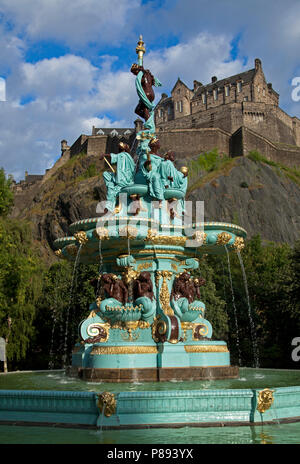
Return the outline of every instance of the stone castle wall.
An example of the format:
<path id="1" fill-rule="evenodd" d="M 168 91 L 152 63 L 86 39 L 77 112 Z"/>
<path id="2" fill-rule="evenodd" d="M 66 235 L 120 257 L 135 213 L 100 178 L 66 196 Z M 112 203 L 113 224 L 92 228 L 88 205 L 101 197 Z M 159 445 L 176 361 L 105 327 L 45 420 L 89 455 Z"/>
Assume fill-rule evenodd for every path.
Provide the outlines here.
<path id="1" fill-rule="evenodd" d="M 177 160 L 189 158 L 198 155 L 202 152 L 210 151 L 217 148 L 219 152 L 229 156 L 230 152 L 230 134 L 218 128 L 200 128 L 196 129 L 178 129 L 162 132 L 158 134 L 161 146 L 161 152 L 163 153 L 170 150 L 175 152 Z"/>

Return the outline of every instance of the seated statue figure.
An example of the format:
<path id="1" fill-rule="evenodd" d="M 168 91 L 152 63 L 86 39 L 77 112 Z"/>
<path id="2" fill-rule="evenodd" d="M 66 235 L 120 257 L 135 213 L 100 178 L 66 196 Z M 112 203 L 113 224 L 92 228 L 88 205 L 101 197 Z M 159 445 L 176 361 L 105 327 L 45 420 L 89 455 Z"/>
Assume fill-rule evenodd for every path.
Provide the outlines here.
<path id="1" fill-rule="evenodd" d="M 105 159 L 112 164 L 116 164 L 116 171 L 114 172 L 105 171 L 103 175 L 107 190 L 107 200 L 105 205 L 104 214 L 108 212 L 113 213 L 116 205 L 116 201 L 118 196 L 121 189 L 125 187 L 133 184 L 133 181 L 135 169 L 135 164 L 132 157 L 129 152 L 130 150 L 129 146 L 123 142 L 119 142 L 119 154 L 110 153 L 112 154 L 104 154 L 100 155 L 100 159 Z"/>
<path id="2" fill-rule="evenodd" d="M 175 159 L 175 155 L 173 151 L 168 151 L 164 157 L 164 161 L 160 165 L 160 172 L 164 188 L 173 188 L 177 189 L 182 190 L 185 197 L 187 186 L 187 170 L 182 170 L 184 171 L 177 170 L 174 164 Z"/>
<path id="3" fill-rule="evenodd" d="M 154 316 L 156 307 L 156 303 L 153 291 L 153 287 L 150 273 L 146 271 L 142 271 L 139 276 L 134 282 L 133 295 L 134 295 L 135 305 L 143 305 L 142 320 L 147 322 L 151 320 Z"/>
<path id="4" fill-rule="evenodd" d="M 188 272 L 182 272 L 174 281 L 172 290 L 171 295 L 171 305 L 173 308 L 176 315 L 182 320 L 194 320 L 198 317 L 199 313 L 195 311 L 191 308 L 200 308 L 204 310 L 204 304 L 200 300 L 200 292 L 199 287 L 205 284 L 205 280 L 201 278 L 197 279 L 192 279 Z"/>
<path id="5" fill-rule="evenodd" d="M 141 153 L 138 153 L 139 156 L 137 173 L 135 179 L 135 183 L 148 184 L 150 196 L 160 201 L 164 200 L 164 190 L 160 173 L 159 169 L 161 164 L 163 160 L 163 156 L 157 152 L 160 147 L 160 143 L 158 139 L 154 137 L 149 143 L 149 147 L 150 151 L 143 150 Z"/>
<path id="6" fill-rule="evenodd" d="M 164 157 L 164 161 L 160 165 L 160 173 L 164 189 L 172 188 L 181 191 L 183 195 L 181 199 L 180 198 L 181 211 L 184 212 L 184 199 L 186 194 L 188 182 L 187 179 L 188 171 L 188 167 L 183 167 L 178 171 L 174 164 L 175 159 L 175 155 L 173 151 L 168 151 Z M 174 214 L 173 208 L 171 208 L 171 218 Z"/>

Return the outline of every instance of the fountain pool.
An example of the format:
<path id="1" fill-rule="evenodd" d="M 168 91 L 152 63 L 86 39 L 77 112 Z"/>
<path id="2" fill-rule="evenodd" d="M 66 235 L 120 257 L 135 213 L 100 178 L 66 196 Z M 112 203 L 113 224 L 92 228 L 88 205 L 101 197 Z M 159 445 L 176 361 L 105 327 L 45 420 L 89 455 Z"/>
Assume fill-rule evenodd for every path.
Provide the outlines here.
<path id="1" fill-rule="evenodd" d="M 215 426 L 219 431 L 219 426 L 268 426 L 300 421 L 300 371 L 268 369 L 240 368 L 240 378 L 219 380 L 179 381 L 174 379 L 164 382 L 107 383 L 85 381 L 68 377 L 63 370 L 55 371 L 17 372 L 0 375 L 0 425 L 37 425 L 87 429 L 101 429 L 112 442 L 126 436 L 125 428 L 129 433 L 128 438 L 133 437 L 129 429 L 162 429 L 162 434 L 150 433 L 148 444 L 155 437 L 160 437 L 162 441 L 169 443 L 170 435 L 165 430 L 174 429 L 171 435 L 176 443 L 176 429 L 183 428 L 187 441 L 197 436 L 194 428 Z M 216 432 L 217 440 L 229 439 L 231 432 L 225 434 Z M 103 440 L 100 436 L 86 435 L 86 440 Z M 271 395 L 271 401 L 262 398 L 261 393 L 268 391 Z M 251 441 L 256 432 L 251 432 L 247 439 Z M 240 432 L 242 437 L 246 432 L 241 427 Z M 273 390 L 265 389 L 271 385 Z M 121 435 L 115 432 L 122 431 Z"/>

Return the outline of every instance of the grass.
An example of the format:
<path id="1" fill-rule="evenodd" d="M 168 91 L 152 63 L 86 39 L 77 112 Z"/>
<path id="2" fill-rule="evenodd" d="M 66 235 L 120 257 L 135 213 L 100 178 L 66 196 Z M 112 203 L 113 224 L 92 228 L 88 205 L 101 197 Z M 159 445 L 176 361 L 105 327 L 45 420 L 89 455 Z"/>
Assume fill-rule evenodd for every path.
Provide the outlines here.
<path id="1" fill-rule="evenodd" d="M 99 170 L 96 166 L 95 163 L 92 163 L 86 170 L 85 172 L 76 179 L 77 183 L 79 180 L 79 182 L 86 179 L 99 175 Z"/>
<path id="2" fill-rule="evenodd" d="M 279 174 L 278 170 L 279 171 L 282 172 L 290 179 L 297 184 L 300 185 L 300 169 L 296 168 L 291 168 L 284 165 L 280 163 L 270 160 L 265 157 L 259 152 L 255 150 L 252 151 L 251 150 L 247 156 L 250 160 L 251 160 L 257 163 L 257 162 L 266 164 L 276 169 L 277 174 Z"/>
<path id="3" fill-rule="evenodd" d="M 190 193 L 194 190 L 201 187 L 205 184 L 213 181 L 217 177 L 221 175 L 228 175 L 231 170 L 237 163 L 238 158 L 231 158 L 227 156 L 219 154 L 217 149 L 212 150 L 212 151 L 199 155 L 198 159 L 194 160 L 189 163 L 189 184 L 188 193 Z"/>

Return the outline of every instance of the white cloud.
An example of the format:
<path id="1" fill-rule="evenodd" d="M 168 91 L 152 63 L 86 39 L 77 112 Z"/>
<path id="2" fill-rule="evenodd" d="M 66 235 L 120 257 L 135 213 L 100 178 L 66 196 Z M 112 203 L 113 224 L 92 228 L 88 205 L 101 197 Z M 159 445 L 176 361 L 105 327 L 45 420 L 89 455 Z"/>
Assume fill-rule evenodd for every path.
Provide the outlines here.
<path id="1" fill-rule="evenodd" d="M 0 0 L 0 11 L 9 22 L 9 27 L 0 22 L 0 76 L 6 77 L 6 103 L 0 103 L 0 165 L 20 179 L 26 170 L 35 173 L 41 173 L 52 164 L 60 153 L 60 140 L 64 138 L 71 145 L 81 133 L 90 133 L 93 125 L 99 127 L 131 127 L 136 116 L 133 111 L 137 103 L 134 77 L 130 72 L 129 56 L 135 57 L 136 33 L 137 25 L 142 24 L 146 46 L 145 64 L 162 83 L 163 87 L 156 89 L 157 100 L 162 92 L 170 92 L 178 76 L 191 88 L 195 79 L 207 84 L 214 74 L 219 78 L 232 75 L 253 67 L 254 58 L 261 57 L 267 81 L 272 81 L 274 89 L 279 91 L 285 110 L 300 117 L 300 104 L 292 101 L 292 78 L 300 75 L 298 44 L 300 32 L 298 19 L 300 11 L 299 2 L 294 0 L 263 2 L 259 0 L 228 1 L 215 0 L 214 4 L 206 0 L 171 1 L 157 13 L 150 4 L 141 7 L 141 0 L 74 0 L 70 3 L 65 0 Z M 43 59 L 34 63 L 25 62 L 25 53 L 33 43 L 38 46 L 40 39 L 70 46 L 70 53 L 56 58 Z M 132 47 L 127 56 L 120 58 L 109 55 L 110 46 L 124 45 L 129 39 Z M 151 41 L 157 45 L 158 38 L 162 37 L 162 43 L 168 43 L 168 37 L 175 34 L 179 39 L 178 45 L 161 47 L 151 52 Z M 237 60 L 230 60 L 231 40 L 242 31 Z M 23 97 L 29 97 L 27 104 L 22 105 Z M 91 54 L 80 56 L 79 49 Z M 247 65 L 243 64 L 245 55 L 249 58 Z"/>
<path id="2" fill-rule="evenodd" d="M 23 171 L 27 170 L 32 173 L 42 173 L 51 166 L 60 154 L 60 140 L 67 139 L 71 145 L 81 133 L 90 134 L 93 125 L 100 127 L 129 127 L 133 125 L 133 118 L 128 117 L 128 111 L 130 104 L 134 105 L 136 97 L 134 87 L 134 76 L 121 71 L 111 72 L 110 66 L 114 60 L 108 59 L 103 61 L 103 67 L 97 68 L 84 58 L 73 55 L 67 55 L 62 57 L 42 60 L 34 64 L 26 63 L 20 63 L 15 69 L 15 73 L 8 78 L 9 87 L 13 85 L 12 97 L 4 105 L 0 106 L 0 166 L 4 165 L 6 172 L 14 175 L 17 180 L 24 177 Z M 29 93 L 37 98 L 24 105 L 20 104 L 22 95 Z M 108 110 L 114 117 L 104 115 Z"/>
<path id="3" fill-rule="evenodd" d="M 192 88 L 194 79 L 201 81 L 204 84 L 210 82 L 211 76 L 215 75 L 220 79 L 240 72 L 244 70 L 244 66 L 240 60 L 232 61 L 225 61 L 229 58 L 230 48 L 230 37 L 221 36 L 213 36 L 207 33 L 201 33 L 189 40 L 168 48 L 150 53 L 146 58 L 145 66 L 150 68 L 155 75 L 161 80 L 164 88 L 172 89 L 178 77 L 185 82 L 188 87 Z"/>
<path id="4" fill-rule="evenodd" d="M 26 35 L 31 39 L 38 40 L 51 40 L 62 41 L 69 45 L 81 46 L 90 42 L 106 43 L 108 42 L 116 44 L 129 33 L 128 25 L 132 12 L 140 7 L 140 0 L 72 0 L 72 3 L 68 0 L 0 0 L 0 9 L 15 25 L 18 30 L 25 31 Z"/>
<path id="5" fill-rule="evenodd" d="M 6 101 L 6 83 L 5 79 L 0 77 L 0 101 Z"/>
<path id="6" fill-rule="evenodd" d="M 23 88 L 23 92 L 28 92 L 48 99 L 53 97 L 66 100 L 70 98 L 77 98 L 81 95 L 86 94 L 87 89 L 91 90 L 95 79 L 99 70 L 87 60 L 79 56 L 70 55 L 66 55 L 58 58 L 44 59 L 34 64 L 28 63 L 23 63 L 21 72 L 23 76 L 22 82 Z"/>

